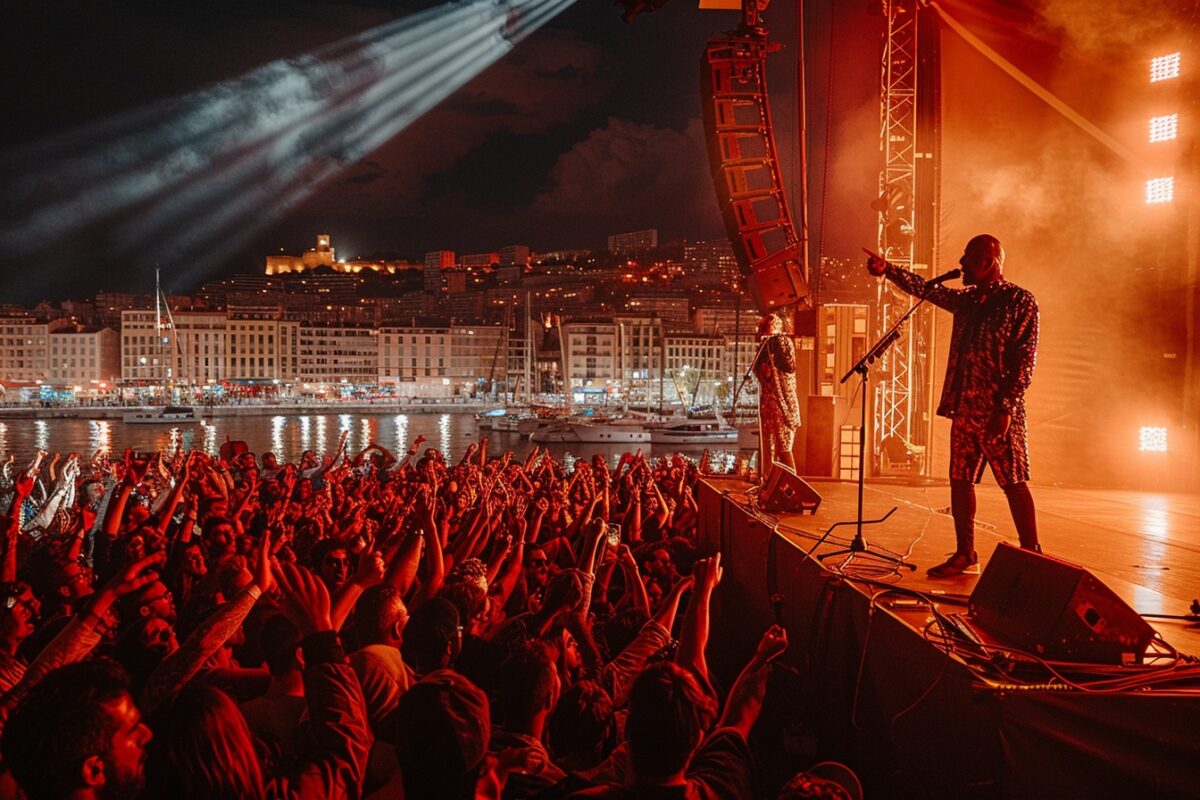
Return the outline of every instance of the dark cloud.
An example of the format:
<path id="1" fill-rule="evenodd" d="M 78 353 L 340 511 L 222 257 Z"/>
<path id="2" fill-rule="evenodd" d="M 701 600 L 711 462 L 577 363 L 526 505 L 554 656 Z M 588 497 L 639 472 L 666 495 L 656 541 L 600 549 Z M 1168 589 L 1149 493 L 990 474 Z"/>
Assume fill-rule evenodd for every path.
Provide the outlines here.
<path id="1" fill-rule="evenodd" d="M 342 183 L 361 185 L 370 184 L 387 176 L 387 170 L 382 165 L 374 161 L 371 161 L 363 163 L 353 170 L 343 179 Z"/>
<path id="2" fill-rule="evenodd" d="M 703 127 L 699 119 L 692 120 L 683 131 L 634 123 L 613 117 L 560 157 L 550 172 L 550 187 L 536 198 L 532 210 L 548 217 L 590 216 L 595 222 L 606 222 L 613 226 L 657 227 L 665 237 L 710 235 L 721 230 L 720 218 L 709 173 Z"/>
<path id="3" fill-rule="evenodd" d="M 510 100 L 476 93 L 460 92 L 446 102 L 443 107 L 447 111 L 482 117 L 492 117 L 512 115 L 519 110 L 517 105 Z"/>

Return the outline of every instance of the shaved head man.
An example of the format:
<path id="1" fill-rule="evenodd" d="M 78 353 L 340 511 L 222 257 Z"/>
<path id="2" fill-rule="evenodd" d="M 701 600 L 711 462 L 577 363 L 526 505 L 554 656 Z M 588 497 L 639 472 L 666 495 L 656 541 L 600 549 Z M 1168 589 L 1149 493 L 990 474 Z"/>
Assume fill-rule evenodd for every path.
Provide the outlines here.
<path id="1" fill-rule="evenodd" d="M 1027 484 L 1030 476 L 1027 445 L 1024 394 L 1030 383 L 1036 359 L 1039 319 L 1038 304 L 1030 292 L 1003 279 L 1005 253 L 997 237 L 983 233 L 969 240 L 960 259 L 965 290 L 929 284 L 922 278 L 871 253 L 866 266 L 871 275 L 883 275 L 908 294 L 924 298 L 955 315 L 946 374 L 937 414 L 952 419 L 950 457 L 951 504 L 956 534 L 956 549 L 946 562 L 928 569 L 930 577 L 952 577 L 977 567 L 978 559 L 974 546 L 975 484 L 981 479 L 986 464 L 1005 493 L 1022 548 L 1040 551 L 1033 499 Z"/>

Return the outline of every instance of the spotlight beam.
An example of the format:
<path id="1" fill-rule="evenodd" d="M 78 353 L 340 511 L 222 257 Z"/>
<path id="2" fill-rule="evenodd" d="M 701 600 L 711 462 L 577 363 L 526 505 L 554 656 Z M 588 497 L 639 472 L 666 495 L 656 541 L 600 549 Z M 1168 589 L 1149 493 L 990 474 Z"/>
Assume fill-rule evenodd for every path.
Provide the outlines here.
<path id="1" fill-rule="evenodd" d="M 293 155 L 276 157 L 272 166 L 253 187 L 215 207 L 206 217 L 204 226 L 189 226 L 155 244 L 151 252 L 155 260 L 173 260 L 199 250 L 227 255 L 245 243 L 264 225 L 274 221 L 308 197 L 318 184 L 342 171 L 347 164 L 359 159 L 371 151 L 355 152 L 352 159 L 336 158 L 329 153 L 343 138 L 336 132 L 331 132 L 325 142 L 313 141 L 308 151 L 295 153 L 296 136 L 291 142 L 280 142 L 277 148 Z M 414 92 L 423 89 L 427 95 L 434 94 L 439 84 L 445 85 L 445 72 L 456 68 L 481 70 L 495 61 L 486 54 L 466 53 L 430 76 L 414 88 Z M 216 198 L 226 181 L 211 185 L 211 197 Z M 391 123 L 388 134 L 380 143 L 398 132 L 400 128 Z M 397 103 L 412 102 L 412 92 L 406 92 Z M 248 161 L 244 177 L 249 178 L 256 165 Z M 249 215 L 254 215 L 256 225 L 243 227 Z M 166 220 L 157 229 L 167 231 L 172 220 Z M 179 214 L 188 214 L 188 206 L 178 209 Z M 231 231 L 239 229 L 236 239 L 230 239 Z M 444 98 L 438 97 L 428 107 Z M 429 108 L 421 108 L 421 114 Z"/>
<path id="2" fill-rule="evenodd" d="M 399 90 L 406 86 L 426 88 L 425 84 L 414 83 L 422 71 L 434 67 L 432 54 L 408 64 L 354 94 L 334 95 L 312 110 L 306 119 L 273 131 L 245 144 L 184 190 L 166 196 L 126 229 L 119 241 L 123 248 L 140 248 L 152 243 L 193 215 L 197 206 L 228 210 L 227 186 L 260 186 L 275 173 L 298 161 L 312 161 L 333 150 L 343 131 L 356 124 L 361 117 L 371 114 L 377 95 Z M 433 52 L 454 65 L 462 52 L 478 45 L 488 34 L 487 30 L 468 24 L 454 27 L 434 37 L 438 46 Z M 241 196 L 260 193 L 253 190 Z"/>
<path id="3" fill-rule="evenodd" d="M 114 255 L 143 263 L 180 261 L 189 264 L 188 274 L 198 272 L 239 248 L 328 180 L 393 137 L 572 4 L 572 0 L 469 0 L 449 3 L 398 19 L 298 58 L 272 62 L 239 78 L 181 98 L 123 114 L 3 157 L 0 165 L 8 175 L 6 204 L 28 211 L 0 231 L 0 246 L 16 256 L 36 251 L 45 241 L 78 235 L 101 223 L 113 223 Z"/>
<path id="4" fill-rule="evenodd" d="M 60 235 L 77 220 L 103 217 L 169 196 L 190 181 L 203 178 L 216 160 L 272 136 L 320 113 L 327 99 L 361 90 L 386 73 L 384 68 L 369 69 L 380 57 L 417 47 L 422 54 L 439 29 L 466 31 L 477 11 L 452 4 L 423 12 L 410 28 L 396 28 L 409 17 L 379 27 L 392 31 L 389 36 L 362 34 L 329 48 L 335 52 L 350 51 L 338 61 L 327 61 L 316 55 L 271 63 L 245 77 L 163 104 L 159 121 L 152 127 L 93 149 L 86 157 L 44 170 L 33 178 L 14 184 L 39 187 L 84 186 L 84 190 L 50 205 L 16 227 L 31 237 L 50 238 Z M 26 163 L 47 163 L 44 156 Z"/>

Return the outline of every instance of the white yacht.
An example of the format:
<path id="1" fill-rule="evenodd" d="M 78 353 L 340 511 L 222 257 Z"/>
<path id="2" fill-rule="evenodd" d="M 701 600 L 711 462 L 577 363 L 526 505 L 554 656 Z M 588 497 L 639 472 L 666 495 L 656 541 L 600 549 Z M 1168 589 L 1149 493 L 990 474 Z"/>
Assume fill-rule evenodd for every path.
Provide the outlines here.
<path id="1" fill-rule="evenodd" d="M 554 424 L 534 432 L 530 436 L 530 440 L 536 443 L 629 443 L 634 444 L 649 443 L 651 439 L 644 420 L 632 417 L 624 417 L 604 419 L 590 419 L 579 417 L 557 420 Z"/>
<path id="2" fill-rule="evenodd" d="M 734 443 L 738 441 L 738 429 L 728 425 L 724 421 L 714 417 L 707 418 L 682 418 L 661 423 L 648 425 L 650 442 L 657 445 L 718 445 Z"/>
<path id="3" fill-rule="evenodd" d="M 177 406 L 169 405 L 158 408 L 142 408 L 125 412 L 123 416 L 123 421 L 128 424 L 182 424 L 199 422 L 200 418 L 196 413 L 195 409 L 189 406 Z"/>

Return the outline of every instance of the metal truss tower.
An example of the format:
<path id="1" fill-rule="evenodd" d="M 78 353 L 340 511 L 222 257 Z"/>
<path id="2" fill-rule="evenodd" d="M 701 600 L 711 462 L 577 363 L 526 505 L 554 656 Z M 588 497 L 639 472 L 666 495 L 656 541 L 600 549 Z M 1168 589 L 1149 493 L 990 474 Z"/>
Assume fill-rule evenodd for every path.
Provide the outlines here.
<path id="1" fill-rule="evenodd" d="M 940 63 L 937 21 L 925 0 L 885 0 L 886 37 L 881 66 L 881 148 L 883 156 L 879 198 L 874 207 L 879 211 L 878 242 L 881 254 L 891 263 L 929 277 L 937 261 L 940 154 Z M 898 436 L 925 449 L 925 471 L 928 475 L 932 412 L 931 395 L 935 320 L 931 310 L 921 309 L 909 322 L 905 334 L 880 361 L 881 376 L 875 383 L 874 453 L 886 437 Z M 886 281 L 880 281 L 875 328 L 882 335 L 908 308 L 913 300 Z"/>

